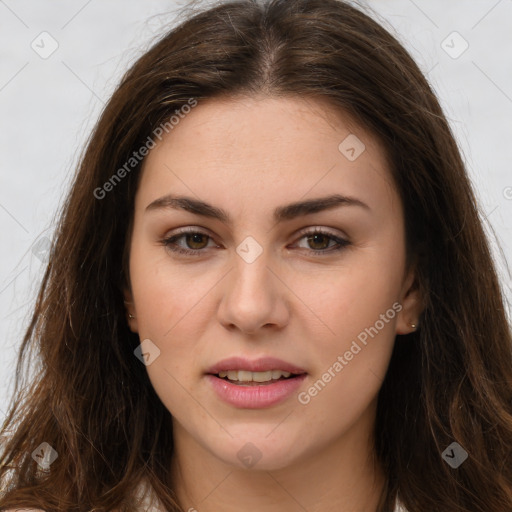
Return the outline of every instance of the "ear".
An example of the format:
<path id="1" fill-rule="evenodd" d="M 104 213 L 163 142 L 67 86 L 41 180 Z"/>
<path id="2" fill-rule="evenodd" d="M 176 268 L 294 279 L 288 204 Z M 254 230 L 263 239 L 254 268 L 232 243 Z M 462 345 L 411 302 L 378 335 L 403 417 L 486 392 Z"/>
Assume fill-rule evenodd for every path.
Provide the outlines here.
<path id="1" fill-rule="evenodd" d="M 415 273 L 415 269 L 411 268 L 404 282 L 399 302 L 403 306 L 397 317 L 396 328 L 396 334 L 408 334 L 417 330 L 419 326 L 419 317 L 424 308 L 423 303 Z M 415 328 L 411 327 L 411 323 L 417 326 Z"/>
<path id="2" fill-rule="evenodd" d="M 124 299 L 126 314 L 126 319 L 129 327 L 132 332 L 138 333 L 138 329 L 136 309 L 134 304 L 131 290 L 127 286 L 123 290 Z"/>

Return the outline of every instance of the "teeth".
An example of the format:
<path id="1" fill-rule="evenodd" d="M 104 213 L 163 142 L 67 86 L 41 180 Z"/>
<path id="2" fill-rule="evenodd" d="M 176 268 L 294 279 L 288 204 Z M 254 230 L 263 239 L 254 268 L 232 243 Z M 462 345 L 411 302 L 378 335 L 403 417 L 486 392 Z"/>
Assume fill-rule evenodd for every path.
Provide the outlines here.
<path id="1" fill-rule="evenodd" d="M 278 370 L 272 370 L 272 379 L 278 379 L 282 376 L 285 377 L 285 378 L 290 376 L 292 374 L 289 372 Z M 256 380 L 255 378 L 254 380 Z"/>
<path id="2" fill-rule="evenodd" d="M 272 380 L 276 380 L 282 377 L 288 378 L 292 373 L 280 370 L 271 370 L 263 372 L 253 372 L 241 370 L 230 370 L 228 371 L 223 371 L 219 372 L 219 377 L 223 378 L 227 377 L 228 379 L 233 381 L 248 382 L 254 381 L 255 382 L 266 382 Z"/>

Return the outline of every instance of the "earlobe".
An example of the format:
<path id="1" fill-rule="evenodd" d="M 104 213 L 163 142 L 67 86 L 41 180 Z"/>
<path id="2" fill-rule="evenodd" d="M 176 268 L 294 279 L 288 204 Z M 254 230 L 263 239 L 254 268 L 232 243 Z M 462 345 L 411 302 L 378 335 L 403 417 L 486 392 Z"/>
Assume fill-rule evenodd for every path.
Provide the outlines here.
<path id="1" fill-rule="evenodd" d="M 396 328 L 396 334 L 408 334 L 415 331 L 419 328 L 419 319 L 420 315 L 423 310 L 423 303 L 415 273 L 411 271 L 405 280 L 400 302 L 402 308 L 397 317 Z"/>
<path id="2" fill-rule="evenodd" d="M 123 292 L 124 296 L 124 300 L 127 322 L 129 327 L 132 332 L 138 333 L 138 328 L 135 307 L 131 291 L 126 287 Z"/>

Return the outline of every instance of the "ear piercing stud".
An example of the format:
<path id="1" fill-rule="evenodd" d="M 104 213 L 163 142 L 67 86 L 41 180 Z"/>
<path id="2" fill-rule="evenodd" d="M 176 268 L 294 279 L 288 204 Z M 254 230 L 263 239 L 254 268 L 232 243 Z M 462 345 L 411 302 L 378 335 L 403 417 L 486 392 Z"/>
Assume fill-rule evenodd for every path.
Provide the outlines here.
<path id="1" fill-rule="evenodd" d="M 136 317 L 130 313 L 128 314 L 130 315 L 128 315 L 130 319 L 134 319 Z"/>

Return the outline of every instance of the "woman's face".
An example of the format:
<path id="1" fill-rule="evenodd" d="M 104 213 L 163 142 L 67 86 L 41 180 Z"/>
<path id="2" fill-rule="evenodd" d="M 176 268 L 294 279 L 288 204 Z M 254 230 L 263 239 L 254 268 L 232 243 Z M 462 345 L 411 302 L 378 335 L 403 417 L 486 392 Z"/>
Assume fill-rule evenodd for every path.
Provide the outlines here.
<path id="1" fill-rule="evenodd" d="M 382 148 L 374 137 L 320 100 L 247 98 L 201 101 L 148 153 L 136 199 L 130 258 L 131 292 L 127 291 L 131 329 L 139 334 L 152 386 L 172 416 L 177 449 L 193 447 L 232 466 L 277 469 L 343 444 L 357 449 L 367 444 L 375 421 L 376 398 L 387 369 L 396 335 L 413 331 L 409 324 L 417 321 L 419 303 L 411 273 L 406 273 L 403 211 Z"/>

